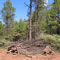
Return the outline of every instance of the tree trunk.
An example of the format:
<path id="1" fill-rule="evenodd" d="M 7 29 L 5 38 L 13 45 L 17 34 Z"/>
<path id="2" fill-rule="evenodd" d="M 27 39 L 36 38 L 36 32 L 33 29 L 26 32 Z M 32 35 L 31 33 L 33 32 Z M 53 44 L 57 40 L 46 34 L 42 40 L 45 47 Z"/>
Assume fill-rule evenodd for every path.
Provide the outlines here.
<path id="1" fill-rule="evenodd" d="M 29 25 L 29 40 L 32 40 L 32 0 L 30 0 L 30 15 L 29 22 L 30 20 Z"/>
<path id="2" fill-rule="evenodd" d="M 8 36 L 8 17 L 6 17 L 6 36 Z"/>
<path id="3" fill-rule="evenodd" d="M 37 13 L 36 20 L 36 36 L 38 37 L 40 33 L 39 24 L 40 23 L 39 18 L 39 6 L 37 4 L 37 8 L 36 15 Z"/>

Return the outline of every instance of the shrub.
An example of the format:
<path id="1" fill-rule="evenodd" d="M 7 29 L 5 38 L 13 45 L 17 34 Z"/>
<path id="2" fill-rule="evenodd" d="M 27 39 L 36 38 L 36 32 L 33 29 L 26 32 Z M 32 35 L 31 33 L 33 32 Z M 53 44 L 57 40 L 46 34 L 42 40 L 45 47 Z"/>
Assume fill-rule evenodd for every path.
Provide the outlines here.
<path id="1" fill-rule="evenodd" d="M 9 42 L 8 40 L 2 39 L 4 40 L 0 40 L 0 48 L 2 48 L 3 47 L 4 49 Z"/>
<path id="2" fill-rule="evenodd" d="M 43 39 L 45 44 L 47 44 L 52 45 L 50 46 L 54 48 L 52 49 L 59 50 L 60 50 L 60 35 L 55 35 L 57 34 L 52 35 L 41 33 L 40 38 Z"/>

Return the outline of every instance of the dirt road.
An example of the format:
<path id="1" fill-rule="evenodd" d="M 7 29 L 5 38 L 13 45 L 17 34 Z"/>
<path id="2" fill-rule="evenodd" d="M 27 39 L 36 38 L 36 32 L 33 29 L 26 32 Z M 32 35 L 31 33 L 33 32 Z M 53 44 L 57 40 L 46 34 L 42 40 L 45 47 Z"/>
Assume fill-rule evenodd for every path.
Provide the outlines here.
<path id="1" fill-rule="evenodd" d="M 0 60 L 60 60 L 60 53 L 55 53 L 55 55 L 49 55 L 45 56 L 40 54 L 32 56 L 32 58 L 26 57 L 28 56 L 21 55 L 17 56 L 19 55 L 6 54 L 6 50 L 0 50 Z"/>

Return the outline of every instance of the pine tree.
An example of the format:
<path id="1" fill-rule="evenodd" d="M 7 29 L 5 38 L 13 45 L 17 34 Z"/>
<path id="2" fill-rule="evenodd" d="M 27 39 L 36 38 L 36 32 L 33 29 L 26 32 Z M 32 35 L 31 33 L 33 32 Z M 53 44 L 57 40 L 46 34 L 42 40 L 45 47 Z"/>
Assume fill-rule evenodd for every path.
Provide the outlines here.
<path id="1" fill-rule="evenodd" d="M 18 36 L 18 35 L 26 38 L 27 36 L 27 24 L 26 20 L 24 20 L 20 19 L 19 22 L 15 22 L 14 24 L 13 31 L 13 36 Z"/>
<path id="2" fill-rule="evenodd" d="M 48 24 L 50 28 L 49 30 L 51 31 L 49 32 L 53 34 L 55 33 L 58 33 L 59 35 L 60 29 L 60 1 L 56 0 L 53 0 L 55 1 L 51 4 L 51 8 L 49 10 L 49 14 L 48 12 L 49 16 Z M 52 31 L 53 31 L 53 32 L 52 33 Z"/>
<path id="3" fill-rule="evenodd" d="M 5 23 L 6 33 L 7 37 L 9 32 L 10 28 L 9 30 L 10 24 L 11 23 L 13 23 L 10 21 L 14 20 L 14 15 L 15 17 L 14 11 L 15 13 L 15 8 L 13 7 L 11 2 L 9 1 L 11 0 L 7 0 L 4 4 L 4 8 L 3 6 L 1 13 L 2 11 L 2 16 Z"/>
<path id="4" fill-rule="evenodd" d="M 60 34 L 60 0 L 54 0 L 54 4 L 53 4 L 55 8 L 57 16 L 56 19 L 58 23 L 57 28 L 57 33 Z"/>
<path id="5" fill-rule="evenodd" d="M 39 37 L 40 35 L 40 23 L 42 19 L 44 16 L 41 14 L 41 11 L 45 12 L 44 11 L 44 6 L 45 8 L 44 3 L 44 1 L 42 0 L 33 0 L 33 2 L 35 6 L 35 10 L 33 14 L 33 19 L 31 19 L 36 23 L 32 26 L 36 25 L 35 26 L 34 30 L 35 28 L 35 34 L 36 36 L 34 37 Z M 43 17 L 40 16 L 42 15 Z M 43 14 L 44 14 L 45 13 L 43 13 Z M 35 20 L 36 21 L 34 21 L 34 20 Z"/>

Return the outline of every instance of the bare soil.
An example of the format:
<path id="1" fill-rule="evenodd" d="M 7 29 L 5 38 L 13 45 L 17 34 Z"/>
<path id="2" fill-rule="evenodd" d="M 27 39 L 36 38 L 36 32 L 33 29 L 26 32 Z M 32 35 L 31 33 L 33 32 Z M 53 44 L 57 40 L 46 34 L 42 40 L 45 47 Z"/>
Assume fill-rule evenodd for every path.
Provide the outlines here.
<path id="1" fill-rule="evenodd" d="M 30 58 L 24 55 L 14 55 L 5 53 L 8 51 L 6 50 L 0 49 L 0 60 L 60 60 L 60 53 L 56 53 L 53 55 L 45 55 L 47 56 L 39 54 L 33 55 L 32 54 L 32 58 Z"/>

